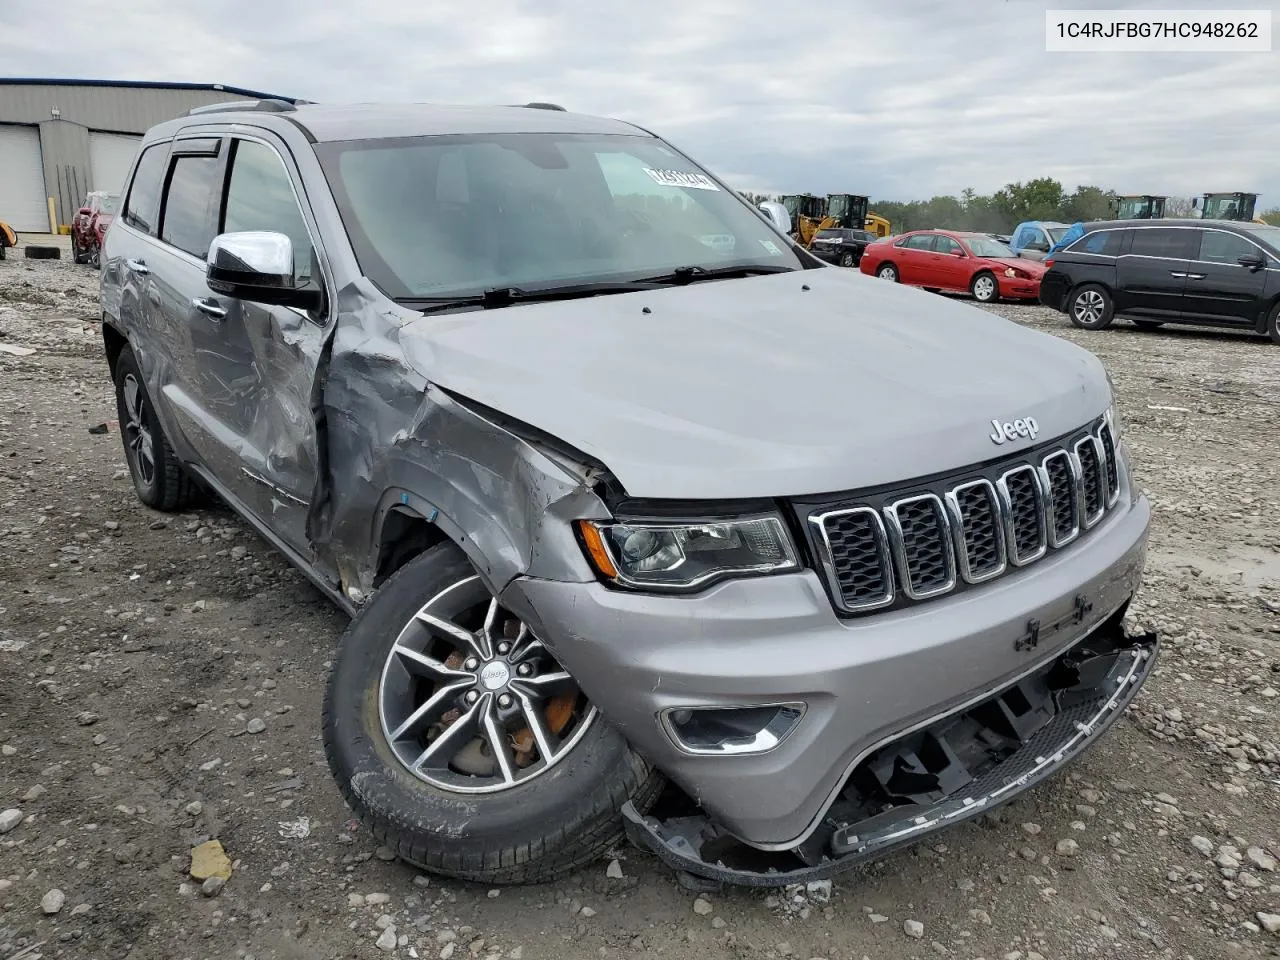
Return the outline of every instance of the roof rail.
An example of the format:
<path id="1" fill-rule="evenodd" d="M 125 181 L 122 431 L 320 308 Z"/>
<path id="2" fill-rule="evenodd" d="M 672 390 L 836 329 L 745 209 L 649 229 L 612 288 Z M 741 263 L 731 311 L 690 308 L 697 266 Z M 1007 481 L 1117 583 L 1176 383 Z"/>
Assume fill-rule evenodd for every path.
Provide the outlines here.
<path id="1" fill-rule="evenodd" d="M 187 116 L 233 111 L 282 112 L 293 112 L 297 109 L 294 104 L 284 100 L 269 98 L 256 100 L 246 100 L 222 102 L 195 107 L 188 110 Z M 308 101 L 297 101 L 302 104 Z"/>
<path id="2" fill-rule="evenodd" d="M 566 108 L 557 104 L 545 102 L 530 102 L 522 105 L 527 108 L 566 112 Z"/>

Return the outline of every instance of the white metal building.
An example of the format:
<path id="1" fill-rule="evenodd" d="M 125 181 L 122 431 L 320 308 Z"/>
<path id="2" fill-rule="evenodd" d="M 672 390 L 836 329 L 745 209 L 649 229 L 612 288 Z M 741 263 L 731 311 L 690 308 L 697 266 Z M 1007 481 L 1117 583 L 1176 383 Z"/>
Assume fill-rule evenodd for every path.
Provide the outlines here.
<path id="1" fill-rule="evenodd" d="M 184 114 L 193 107 L 232 100 L 268 98 L 274 95 L 216 84 L 21 78 L 0 78 L 0 218 L 16 231 L 50 232 L 49 197 L 53 198 L 57 225 L 69 224 L 90 189 L 118 192 L 132 163 L 138 141 L 149 127 Z"/>

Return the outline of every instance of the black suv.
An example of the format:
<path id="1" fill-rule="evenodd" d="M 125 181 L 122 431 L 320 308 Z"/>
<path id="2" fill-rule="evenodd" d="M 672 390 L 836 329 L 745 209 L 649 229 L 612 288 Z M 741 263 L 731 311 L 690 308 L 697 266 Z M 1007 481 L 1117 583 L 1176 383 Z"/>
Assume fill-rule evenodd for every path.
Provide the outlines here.
<path id="1" fill-rule="evenodd" d="M 845 267 L 857 267 L 867 246 L 877 238 L 874 234 L 865 230 L 841 228 L 821 229 L 814 238 L 810 250 L 816 256 L 828 262 Z"/>
<path id="2" fill-rule="evenodd" d="M 1066 313 L 1078 328 L 1096 330 L 1108 327 L 1116 315 L 1128 315 L 1140 328 L 1153 329 L 1167 322 L 1240 327 L 1267 333 L 1280 345 L 1280 227 L 1214 220 L 1100 221 L 1086 226 L 1084 235 L 1048 260 L 1040 288 L 1040 302 Z"/>

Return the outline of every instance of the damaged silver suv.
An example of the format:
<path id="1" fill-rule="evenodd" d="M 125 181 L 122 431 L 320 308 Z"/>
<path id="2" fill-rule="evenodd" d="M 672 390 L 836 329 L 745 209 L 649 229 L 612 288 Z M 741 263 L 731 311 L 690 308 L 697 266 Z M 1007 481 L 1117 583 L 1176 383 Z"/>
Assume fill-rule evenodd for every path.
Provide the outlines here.
<path id="1" fill-rule="evenodd" d="M 197 487 L 214 491 L 353 617 L 331 670 L 322 733 L 331 769 L 350 806 L 404 859 L 441 874 L 499 883 L 552 879 L 596 858 L 622 835 L 693 876 L 762 886 L 818 879 L 993 807 L 1062 768 L 1110 727 L 1153 668 L 1157 638 L 1127 634 L 1120 623 L 1142 572 L 1150 508 L 1132 483 L 1107 375 L 1090 353 L 968 306 L 823 265 L 722 181 L 640 127 L 542 106 L 331 106 L 248 101 L 198 110 L 147 133 L 102 256 L 103 330 L 128 463 L 139 498 L 155 510 L 178 510 Z"/>

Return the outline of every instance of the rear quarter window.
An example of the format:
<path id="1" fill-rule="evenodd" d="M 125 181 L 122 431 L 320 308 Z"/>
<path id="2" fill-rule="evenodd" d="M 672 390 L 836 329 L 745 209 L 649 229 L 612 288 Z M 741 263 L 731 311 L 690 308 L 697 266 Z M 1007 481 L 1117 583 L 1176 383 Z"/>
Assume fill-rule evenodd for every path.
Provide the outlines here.
<path id="1" fill-rule="evenodd" d="M 166 142 L 148 146 L 140 156 L 130 187 L 123 217 L 126 223 L 148 234 L 154 234 L 157 223 L 165 169 L 165 162 L 168 156 L 170 144 Z"/>
<path id="2" fill-rule="evenodd" d="M 1107 256 L 1118 256 L 1123 245 L 1123 233 L 1118 230 L 1105 230 L 1087 234 L 1074 243 L 1069 249 L 1070 252 L 1097 254 Z"/>

